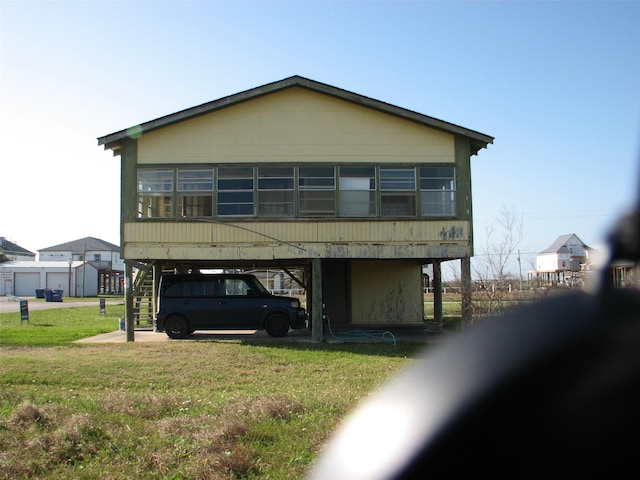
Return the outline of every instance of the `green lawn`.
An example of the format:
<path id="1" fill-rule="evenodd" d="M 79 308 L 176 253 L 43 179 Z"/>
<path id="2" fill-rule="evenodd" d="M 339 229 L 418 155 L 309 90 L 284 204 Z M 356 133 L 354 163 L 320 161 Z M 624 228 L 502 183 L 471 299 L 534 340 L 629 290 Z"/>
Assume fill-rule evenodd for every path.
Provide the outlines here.
<path id="1" fill-rule="evenodd" d="M 395 347 L 388 343 L 350 344 L 316 344 L 273 340 L 249 341 L 190 341 L 150 343 L 74 344 L 75 339 L 117 329 L 122 306 L 107 307 L 107 315 L 101 316 L 97 308 L 80 307 L 30 312 L 30 324 L 20 325 L 19 314 L 0 314 L 0 478 L 81 479 L 147 478 L 152 479 L 291 479 L 302 478 L 339 421 L 378 385 L 410 363 L 425 346 L 415 342 L 400 343 Z"/>
<path id="2" fill-rule="evenodd" d="M 29 310 L 29 322 L 21 322 L 20 313 L 0 313 L 0 347 L 15 346 L 47 346 L 66 345 L 75 340 L 117 330 L 119 325 L 118 320 L 124 313 L 124 305 L 106 305 L 105 314 L 101 316 L 98 300 L 95 307 L 79 307 L 43 310 Z M 29 304 L 36 303 L 29 299 Z"/>

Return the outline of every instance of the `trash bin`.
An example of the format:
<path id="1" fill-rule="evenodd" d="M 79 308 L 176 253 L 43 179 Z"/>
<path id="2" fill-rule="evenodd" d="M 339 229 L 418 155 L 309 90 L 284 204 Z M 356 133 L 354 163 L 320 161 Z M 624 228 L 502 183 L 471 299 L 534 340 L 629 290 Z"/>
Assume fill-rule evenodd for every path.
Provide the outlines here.
<path id="1" fill-rule="evenodd" d="M 44 297 L 46 302 L 52 302 L 53 300 L 53 291 L 49 289 L 45 289 L 44 292 Z"/>
<path id="2" fill-rule="evenodd" d="M 54 291 L 53 289 L 53 301 L 62 301 L 63 294 L 63 290 L 59 289 L 55 289 Z"/>
<path id="3" fill-rule="evenodd" d="M 44 294 L 45 290 L 46 289 L 37 289 L 35 290 L 36 298 L 45 298 Z"/>
<path id="4" fill-rule="evenodd" d="M 119 320 L 119 329 L 120 331 L 124 331 L 125 329 L 125 319 L 122 317 L 120 317 Z"/>

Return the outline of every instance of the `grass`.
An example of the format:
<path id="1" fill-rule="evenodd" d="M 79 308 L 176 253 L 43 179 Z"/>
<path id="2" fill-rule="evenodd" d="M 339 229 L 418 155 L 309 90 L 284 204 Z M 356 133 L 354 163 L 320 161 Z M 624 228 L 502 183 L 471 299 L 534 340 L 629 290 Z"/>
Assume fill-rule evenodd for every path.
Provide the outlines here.
<path id="1" fill-rule="evenodd" d="M 0 478 L 83 479 L 147 478 L 152 479 L 302 479 L 339 421 L 381 383 L 410 363 L 425 346 L 411 341 L 394 347 L 387 343 L 351 344 L 312 344 L 272 340 L 254 341 L 190 341 L 154 343 L 74 344 L 73 339 L 116 329 L 121 307 L 107 306 L 107 314 L 101 317 L 95 308 L 80 307 L 30 312 L 30 324 L 19 325 L 19 314 L 0 314 Z"/>
<path id="2" fill-rule="evenodd" d="M 124 315 L 124 305 L 107 305 L 104 316 L 100 314 L 99 305 L 96 300 L 96 307 L 79 307 L 44 310 L 29 310 L 29 323 L 20 321 L 20 313 L 0 313 L 0 346 L 48 346 L 65 345 L 76 340 L 116 330 L 118 329 L 118 319 Z M 36 303 L 29 299 L 29 305 Z"/>

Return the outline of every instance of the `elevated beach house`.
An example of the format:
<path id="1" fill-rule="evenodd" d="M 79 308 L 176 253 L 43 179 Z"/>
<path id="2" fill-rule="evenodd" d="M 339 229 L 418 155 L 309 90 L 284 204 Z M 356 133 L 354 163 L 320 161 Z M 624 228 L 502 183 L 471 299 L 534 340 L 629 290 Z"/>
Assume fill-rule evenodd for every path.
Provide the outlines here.
<path id="1" fill-rule="evenodd" d="M 407 325 L 423 322 L 422 265 L 433 265 L 433 285 L 439 287 L 441 261 L 460 260 L 463 280 L 463 308 L 468 315 L 470 303 L 470 258 L 473 254 L 472 201 L 470 159 L 494 140 L 491 136 L 297 75 L 151 120 L 98 138 L 98 144 L 120 157 L 122 168 L 121 205 L 121 255 L 126 261 L 125 278 L 131 305 L 143 277 L 156 279 L 165 271 L 199 271 L 209 269 L 277 269 L 287 273 L 304 290 L 316 340 L 322 339 L 322 305 L 334 324 Z M 436 291 L 436 315 L 442 304 Z M 129 307 L 126 320 L 130 322 L 134 311 Z"/>

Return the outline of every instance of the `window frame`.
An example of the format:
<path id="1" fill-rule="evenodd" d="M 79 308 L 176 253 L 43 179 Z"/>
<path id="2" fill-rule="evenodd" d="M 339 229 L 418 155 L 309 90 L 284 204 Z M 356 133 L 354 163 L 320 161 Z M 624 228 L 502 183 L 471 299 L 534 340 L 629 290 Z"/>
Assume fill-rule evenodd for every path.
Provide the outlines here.
<path id="1" fill-rule="evenodd" d="M 420 209 L 420 217 L 453 217 L 457 216 L 457 186 L 456 169 L 454 165 L 424 165 L 419 167 L 418 175 L 419 191 L 420 197 L 419 201 Z M 433 170 L 435 175 L 428 176 L 422 174 L 426 170 Z M 436 195 L 440 197 L 441 201 L 428 200 L 427 197 L 436 198 Z M 436 212 L 431 209 L 426 207 L 430 205 L 442 211 Z M 436 188 L 439 182 L 444 187 L 448 184 L 448 188 Z M 450 170 L 450 175 L 442 175 L 444 170 Z M 432 188 L 425 188 L 428 186 Z"/>
<path id="2" fill-rule="evenodd" d="M 137 173 L 136 193 L 137 195 L 137 209 L 136 214 L 137 218 L 172 218 L 175 216 L 174 207 L 174 197 L 176 169 L 173 167 L 169 168 L 165 167 L 155 168 L 138 168 Z M 146 175 L 154 173 L 159 176 L 157 181 L 143 181 L 142 178 Z"/>
<path id="3" fill-rule="evenodd" d="M 255 183 L 256 166 L 224 166 L 222 167 L 217 167 L 216 196 L 216 217 L 256 217 L 255 187 Z M 238 206 L 238 212 L 225 213 L 221 213 L 221 207 L 234 205 Z M 234 180 L 239 187 L 244 181 L 246 188 L 227 188 L 233 186 Z M 250 175 L 240 174 L 244 170 L 250 170 Z M 238 175 L 226 176 L 234 170 Z M 247 209 L 246 213 L 241 211 L 243 207 Z M 221 184 L 225 184 L 225 188 L 220 188 Z"/>
<path id="4" fill-rule="evenodd" d="M 455 218 L 458 214 L 457 181 L 457 168 L 455 164 L 420 164 L 416 165 L 398 164 L 273 164 L 262 165 L 250 164 L 230 165 L 138 166 L 137 171 L 137 219 L 201 218 L 290 219 L 300 218 L 337 219 L 361 218 L 370 220 L 396 218 Z M 194 201 L 193 205 L 188 205 L 189 199 Z"/>
<path id="5" fill-rule="evenodd" d="M 379 166 L 379 184 L 378 195 L 380 203 L 379 218 L 412 218 L 417 217 L 417 193 L 416 166 L 399 166 Z M 412 179 L 410 183 L 406 180 L 412 177 L 403 177 L 400 175 L 393 175 L 385 180 L 383 172 L 401 172 L 403 171 L 413 173 Z M 405 205 L 407 207 L 404 212 L 397 208 Z M 389 182 L 388 188 L 386 188 L 385 182 Z M 398 201 L 404 198 L 407 202 Z M 396 207 L 392 212 L 391 207 Z M 391 201 L 394 197 L 397 201 Z"/>
<path id="6" fill-rule="evenodd" d="M 176 168 L 176 202 L 177 216 L 185 218 L 204 218 L 213 216 L 214 200 L 214 187 L 216 179 L 216 173 L 214 167 L 205 168 L 189 167 L 187 168 Z M 192 179 L 187 178 L 183 180 L 180 175 L 188 173 L 202 172 L 206 172 L 210 173 L 210 177 L 203 179 L 207 182 L 202 182 L 203 178 L 199 177 Z M 191 209 L 199 210 L 195 215 Z M 186 204 L 187 199 L 190 199 L 190 205 Z M 185 180 L 191 180 L 187 183 L 183 183 Z M 199 185 L 206 188 L 198 188 Z"/>
<path id="7" fill-rule="evenodd" d="M 275 165 L 271 166 L 259 166 L 255 167 L 257 179 L 256 186 L 257 191 L 256 204 L 256 217 L 262 217 L 274 218 L 293 217 L 296 215 L 296 187 L 296 170 L 295 166 L 282 166 Z M 262 198 L 270 197 L 273 196 L 275 201 L 261 201 Z M 285 212 L 278 212 L 278 205 Z M 275 207 L 273 210 L 269 208 L 266 206 Z M 281 197 L 279 202 L 277 197 Z"/>
<path id="8" fill-rule="evenodd" d="M 340 165 L 338 169 L 338 216 L 349 218 L 374 218 L 378 217 L 378 172 L 376 166 L 364 165 L 360 166 L 350 165 Z M 364 199 L 366 191 L 367 201 L 362 200 L 358 201 L 354 198 L 361 197 Z M 352 183 L 356 179 L 361 181 Z M 368 180 L 368 186 L 364 186 Z M 352 197 L 355 201 L 349 201 Z M 349 173 L 344 176 L 343 173 Z M 367 208 L 363 208 L 366 204 Z"/>
<path id="9" fill-rule="evenodd" d="M 297 173 L 298 207 L 298 216 L 305 218 L 319 218 L 324 217 L 332 218 L 337 216 L 336 193 L 337 189 L 336 180 L 336 165 L 298 165 Z M 332 175 L 302 175 L 301 171 L 302 169 L 313 170 L 317 170 L 319 174 L 321 170 L 327 170 L 331 169 Z M 317 205 L 323 202 L 330 204 L 332 208 L 310 210 L 309 205 Z M 309 180 L 309 185 L 303 185 L 303 179 Z M 323 179 L 326 184 L 323 185 Z"/>

